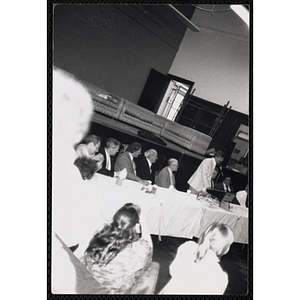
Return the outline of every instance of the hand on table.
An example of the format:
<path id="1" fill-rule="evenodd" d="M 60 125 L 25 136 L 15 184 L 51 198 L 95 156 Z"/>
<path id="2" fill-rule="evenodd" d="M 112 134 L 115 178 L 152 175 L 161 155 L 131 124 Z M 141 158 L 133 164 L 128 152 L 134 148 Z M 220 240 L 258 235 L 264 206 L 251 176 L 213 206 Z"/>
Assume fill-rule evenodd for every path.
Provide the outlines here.
<path id="1" fill-rule="evenodd" d="M 140 180 L 139 182 L 144 185 L 147 186 L 150 184 L 148 180 Z"/>

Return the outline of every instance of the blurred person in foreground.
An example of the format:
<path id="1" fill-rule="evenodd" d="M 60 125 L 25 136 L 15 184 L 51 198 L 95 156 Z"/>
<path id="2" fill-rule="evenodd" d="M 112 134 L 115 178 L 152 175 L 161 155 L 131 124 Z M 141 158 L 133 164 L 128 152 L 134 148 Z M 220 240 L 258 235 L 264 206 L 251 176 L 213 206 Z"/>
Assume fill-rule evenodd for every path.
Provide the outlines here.
<path id="1" fill-rule="evenodd" d="M 233 232 L 227 225 L 218 223 L 212 223 L 207 229 L 197 243 L 193 241 L 189 241 L 183 244 L 179 247 L 175 258 L 170 267 L 171 279 L 159 294 L 169 294 L 214 295 L 223 295 L 228 285 L 228 275 L 222 269 L 220 265 L 220 258 L 228 252 L 234 239 Z"/>
<path id="2" fill-rule="evenodd" d="M 93 110 L 92 100 L 90 95 L 86 89 L 80 84 L 74 76 L 61 70 L 54 68 L 53 73 L 53 109 L 52 178 L 52 232 L 52 269 L 52 293 L 59 294 L 71 294 L 75 293 L 76 276 L 74 267 L 70 262 L 69 258 L 61 243 L 55 235 L 58 235 L 68 247 L 78 245 L 76 252 L 79 256 L 84 253 L 90 237 L 98 227 L 104 224 L 105 220 L 101 219 L 100 210 L 108 199 L 99 194 L 99 188 L 82 179 L 80 172 L 74 163 L 77 156 L 74 147 L 82 140 L 89 128 L 90 120 Z M 95 207 L 99 207 L 98 211 Z"/>
<path id="3" fill-rule="evenodd" d="M 99 283 L 101 286 L 103 294 L 128 294 L 132 293 L 136 285 L 140 280 L 145 271 L 149 268 L 152 260 L 152 241 L 147 227 L 145 218 L 139 206 L 132 203 L 125 203 L 115 214 L 111 223 L 106 225 L 93 236 L 85 252 L 84 256 L 80 259 L 87 269 Z"/>

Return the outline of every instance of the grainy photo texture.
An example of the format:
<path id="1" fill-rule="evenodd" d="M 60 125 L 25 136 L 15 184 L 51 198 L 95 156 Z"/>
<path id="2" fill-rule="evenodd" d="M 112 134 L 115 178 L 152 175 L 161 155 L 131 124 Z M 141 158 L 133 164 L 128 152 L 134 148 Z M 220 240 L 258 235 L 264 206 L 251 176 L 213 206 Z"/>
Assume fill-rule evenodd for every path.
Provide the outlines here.
<path id="1" fill-rule="evenodd" d="M 152 4 L 85 2 L 77 3 L 52 3 L 51 52 L 52 131 L 52 179 L 49 218 L 50 271 L 48 299 L 64 294 L 107 295 L 223 295 L 224 299 L 234 295 L 248 299 L 252 298 L 251 274 L 252 210 L 251 145 L 251 57 L 251 1 L 241 4 L 228 3 Z"/>

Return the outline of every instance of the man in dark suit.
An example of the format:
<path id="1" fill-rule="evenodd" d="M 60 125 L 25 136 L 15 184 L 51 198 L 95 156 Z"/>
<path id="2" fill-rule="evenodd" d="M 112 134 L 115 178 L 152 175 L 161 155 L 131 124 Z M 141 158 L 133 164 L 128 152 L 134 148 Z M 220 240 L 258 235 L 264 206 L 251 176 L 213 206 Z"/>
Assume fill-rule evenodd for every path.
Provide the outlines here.
<path id="1" fill-rule="evenodd" d="M 179 165 L 177 160 L 173 158 L 170 158 L 168 162 L 168 166 L 162 169 L 156 178 L 155 181 L 158 186 L 166 188 L 170 188 L 170 186 L 173 186 L 175 189 L 176 180 L 175 182 L 175 177 L 173 173 L 174 172 L 178 170 Z"/>
<path id="2" fill-rule="evenodd" d="M 114 157 L 119 150 L 120 145 L 119 141 L 111 137 L 107 139 L 106 144 L 104 148 L 100 148 L 99 152 L 103 155 L 104 159 L 101 169 L 97 171 L 99 173 L 107 176 L 114 177 L 115 174 L 114 169 Z"/>
<path id="3" fill-rule="evenodd" d="M 125 168 L 127 170 L 127 174 L 126 178 L 130 180 L 136 181 L 144 185 L 149 185 L 149 181 L 145 180 L 142 179 L 136 175 L 136 166 L 133 158 L 137 158 L 141 153 L 141 144 L 137 142 L 133 142 L 135 143 L 130 144 L 127 150 L 127 151 L 124 152 L 118 155 L 118 156 L 115 163 L 115 171 L 117 172 L 121 171 Z"/>
<path id="4" fill-rule="evenodd" d="M 220 190 L 228 192 L 234 193 L 234 190 L 231 184 L 231 176 L 227 175 L 226 174 L 222 182 L 217 184 L 215 184 L 214 189 L 216 190 Z"/>
<path id="5" fill-rule="evenodd" d="M 231 184 L 231 176 L 226 174 L 222 182 L 215 185 L 214 188 L 216 190 L 221 190 L 227 192 L 229 192 L 235 195 L 234 190 Z M 231 203 L 233 204 L 240 205 L 240 204 L 235 196 Z"/>
<path id="6" fill-rule="evenodd" d="M 157 151 L 153 149 L 148 149 L 150 150 L 145 151 L 144 156 L 142 159 L 137 162 L 136 166 L 136 170 L 137 176 L 138 176 L 142 179 L 151 181 L 152 183 L 154 179 L 152 165 L 153 164 L 155 163 L 158 157 L 158 155 Z"/>

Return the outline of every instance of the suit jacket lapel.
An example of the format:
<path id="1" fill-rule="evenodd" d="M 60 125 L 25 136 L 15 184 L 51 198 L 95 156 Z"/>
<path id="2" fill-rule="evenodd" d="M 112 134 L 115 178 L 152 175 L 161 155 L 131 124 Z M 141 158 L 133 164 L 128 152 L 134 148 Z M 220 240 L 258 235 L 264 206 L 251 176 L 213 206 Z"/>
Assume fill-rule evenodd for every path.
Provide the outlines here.
<path id="1" fill-rule="evenodd" d="M 131 159 L 130 153 L 128 151 L 128 157 L 131 163 L 133 172 L 136 176 L 136 166 L 134 160 L 134 158 Z"/>

